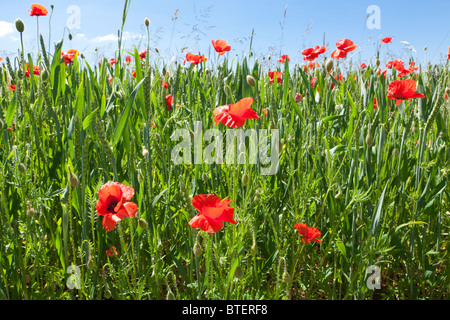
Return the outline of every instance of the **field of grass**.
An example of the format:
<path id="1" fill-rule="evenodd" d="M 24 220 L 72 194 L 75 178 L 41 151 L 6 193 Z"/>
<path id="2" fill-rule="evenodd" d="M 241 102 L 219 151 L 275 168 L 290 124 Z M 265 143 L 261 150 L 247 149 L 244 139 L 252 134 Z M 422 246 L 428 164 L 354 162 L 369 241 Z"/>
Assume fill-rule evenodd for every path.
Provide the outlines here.
<path id="1" fill-rule="evenodd" d="M 448 186 L 449 158 L 449 64 L 417 65 L 418 69 L 401 78 L 416 80 L 417 89 L 424 97 L 398 101 L 388 98 L 389 85 L 400 78 L 394 67 L 384 73 L 386 61 L 375 51 L 372 63 L 363 68 L 343 58 L 329 58 L 335 44 L 315 60 L 321 64 L 311 68 L 290 64 L 287 59 L 272 70 L 265 70 L 252 54 L 232 59 L 226 55 L 198 63 L 163 63 L 135 49 L 118 47 L 114 65 L 107 56 L 98 64 L 90 66 L 80 53 L 63 52 L 64 40 L 49 49 L 41 38 L 39 60 L 20 49 L 19 57 L 3 57 L 0 68 L 0 299 L 156 299 L 293 299 L 448 299 L 450 286 L 448 257 L 450 210 Z M 204 129 L 216 128 L 225 134 L 229 128 L 221 123 L 215 125 L 213 112 L 217 107 L 237 103 L 248 96 L 254 98 L 251 106 L 260 119 L 246 119 L 243 129 L 278 129 L 279 145 L 270 152 L 278 152 L 279 166 L 275 175 L 261 175 L 259 164 L 174 164 L 171 151 L 179 143 L 170 138 L 176 129 L 187 129 L 193 134 L 195 122 L 200 121 Z M 135 216 L 121 219 L 112 231 L 106 231 L 97 209 L 100 188 L 111 180 L 134 188 L 132 200 L 138 208 Z M 207 194 L 230 200 L 236 224 L 225 222 L 218 232 L 206 232 L 188 224 L 199 212 L 193 205 L 194 196 Z M 309 241 L 293 226 L 299 223 L 318 228 L 318 242 Z M 281 71 L 279 81 L 270 82 L 269 71 Z M 380 288 L 370 286 L 372 273 L 379 278 Z M 39 67 L 35 75 L 26 64 Z M 173 100 L 169 108 L 166 98 L 171 93 Z"/>

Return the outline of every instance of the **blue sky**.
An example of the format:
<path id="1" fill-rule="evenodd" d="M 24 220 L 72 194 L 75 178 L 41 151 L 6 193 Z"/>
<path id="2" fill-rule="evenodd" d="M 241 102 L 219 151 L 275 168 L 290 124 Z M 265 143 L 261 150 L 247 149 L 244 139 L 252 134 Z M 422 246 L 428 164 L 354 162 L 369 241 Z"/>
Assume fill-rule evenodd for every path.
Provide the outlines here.
<path id="1" fill-rule="evenodd" d="M 343 1 L 263 0 L 240 1 L 232 0 L 197 0 L 157 1 L 131 0 L 131 6 L 124 29 L 125 48 L 131 51 L 135 45 L 140 51 L 146 47 L 147 37 L 144 20 L 147 16 L 151 20 L 150 31 L 152 55 L 169 61 L 174 56 L 181 60 L 186 52 L 202 53 L 213 61 L 218 57 L 212 50 L 211 40 L 226 39 L 232 47 L 229 57 L 240 56 L 248 53 L 252 29 L 254 33 L 252 46 L 254 54 L 261 59 L 270 55 L 276 60 L 280 54 L 290 54 L 291 62 L 303 64 L 302 49 L 322 44 L 324 38 L 328 49 L 324 56 L 329 56 L 334 49 L 336 41 L 346 38 L 353 40 L 359 47 L 351 56 L 353 61 L 367 63 L 374 59 L 380 39 L 387 36 L 393 36 L 392 44 L 381 46 L 380 58 L 382 62 L 397 58 L 407 59 L 412 55 L 417 64 L 430 61 L 436 63 L 446 57 L 450 43 L 450 25 L 447 21 L 450 10 L 450 2 L 431 0 L 425 1 L 347 0 Z M 51 42 L 62 39 L 65 31 L 64 49 L 77 48 L 91 61 L 103 56 L 113 57 L 117 46 L 117 32 L 120 28 L 124 1 L 120 0 L 44 0 L 39 2 L 31 1 L 0 1 L 0 56 L 15 55 L 20 46 L 19 35 L 14 26 L 15 19 L 20 18 L 25 22 L 24 43 L 26 52 L 37 52 L 36 17 L 30 17 L 28 11 L 33 3 L 39 3 L 50 9 L 54 3 L 54 9 L 51 21 Z M 365 22 L 368 16 L 367 9 L 371 4 L 380 8 L 380 29 L 370 29 Z M 39 27 L 47 45 L 49 42 L 49 16 L 39 18 Z M 68 40 L 68 26 L 72 27 L 73 41 Z M 177 20 L 171 20 L 178 8 Z M 159 56 L 154 50 L 155 46 L 159 51 Z M 74 17 L 79 17 L 78 23 Z"/>

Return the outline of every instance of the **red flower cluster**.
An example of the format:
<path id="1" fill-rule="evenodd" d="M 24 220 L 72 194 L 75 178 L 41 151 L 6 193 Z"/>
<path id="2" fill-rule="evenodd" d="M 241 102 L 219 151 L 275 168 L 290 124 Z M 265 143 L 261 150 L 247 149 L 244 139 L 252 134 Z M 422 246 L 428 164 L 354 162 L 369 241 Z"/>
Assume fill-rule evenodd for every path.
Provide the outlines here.
<path id="1" fill-rule="evenodd" d="M 107 256 L 112 257 L 115 255 L 118 255 L 118 253 L 115 246 L 113 246 L 109 249 L 105 251 L 107 252 L 105 252 Z"/>
<path id="2" fill-rule="evenodd" d="M 189 62 L 192 64 L 196 65 L 202 62 L 202 61 L 206 62 L 207 60 L 208 59 L 201 55 L 196 55 L 191 53 L 187 53 L 184 62 L 185 64 L 187 60 Z"/>
<path id="3" fill-rule="evenodd" d="M 227 52 L 230 51 L 231 47 L 228 44 L 226 40 L 220 39 L 216 41 L 212 40 L 212 44 L 216 52 L 220 55 L 224 55 L 226 51 Z"/>
<path id="4" fill-rule="evenodd" d="M 219 122 L 229 127 L 234 128 L 242 127 L 245 123 L 246 119 L 260 119 L 255 110 L 249 107 L 253 102 L 253 97 L 248 97 L 242 99 L 235 104 L 221 106 L 216 108 L 213 112 L 215 124 L 216 126 Z"/>
<path id="5" fill-rule="evenodd" d="M 79 54 L 78 50 L 74 49 L 69 49 L 65 55 L 63 51 L 60 53 L 62 54 L 60 55 L 64 57 L 65 66 L 66 65 L 73 63 L 73 59 Z"/>
<path id="6" fill-rule="evenodd" d="M 302 51 L 302 53 L 304 56 L 304 60 L 312 61 L 318 58 L 319 54 L 325 53 L 327 49 L 326 48 L 325 46 L 318 46 L 318 45 L 314 47 L 316 48 L 308 48 Z"/>
<path id="7" fill-rule="evenodd" d="M 33 74 L 36 75 L 40 75 L 40 70 L 38 66 L 33 66 Z M 26 63 L 27 69 L 27 71 L 25 73 L 26 77 L 28 77 L 28 79 L 31 75 L 29 65 L 30 64 Z"/>
<path id="8" fill-rule="evenodd" d="M 278 83 L 282 84 L 283 82 L 282 78 L 283 72 L 274 71 L 270 71 L 269 73 L 268 71 L 269 77 L 269 84 L 271 84 L 275 81 L 275 77 L 277 82 Z"/>
<path id="9" fill-rule="evenodd" d="M 285 63 L 286 59 L 289 63 L 290 61 L 289 55 L 283 55 L 279 58 L 281 59 L 278 59 L 278 62 L 283 63 Z"/>
<path id="10" fill-rule="evenodd" d="M 337 49 L 336 50 L 332 52 L 331 57 L 338 59 L 341 58 L 346 58 L 347 54 L 348 53 L 353 51 L 358 47 L 351 40 L 347 39 L 339 40 L 336 44 Z"/>
<path id="11" fill-rule="evenodd" d="M 192 203 L 199 213 L 189 221 L 189 225 L 195 229 L 199 228 L 204 231 L 210 233 L 214 233 L 220 231 L 223 226 L 223 222 L 228 222 L 234 224 L 238 223 L 233 218 L 234 210 L 235 209 L 229 206 L 231 199 L 226 199 L 222 200 L 217 196 L 212 194 L 202 195 L 197 195 L 193 198 Z"/>
<path id="12" fill-rule="evenodd" d="M 294 226 L 297 231 L 302 235 L 302 241 L 303 243 L 316 242 L 320 243 L 323 241 L 322 240 L 317 239 L 321 237 L 321 233 L 318 229 L 313 227 L 309 227 L 305 224 L 300 223 L 296 223 Z"/>
<path id="13" fill-rule="evenodd" d="M 393 81 L 389 84 L 388 91 L 388 98 L 396 100 L 396 105 L 400 105 L 403 100 L 410 100 L 414 98 L 425 98 L 424 94 L 416 92 L 416 81 L 411 79 L 406 80 L 397 80 Z"/>
<path id="14" fill-rule="evenodd" d="M 99 191 L 99 199 L 96 205 L 97 215 L 99 216 L 103 216 L 102 224 L 106 231 L 111 231 L 116 227 L 116 223 L 127 217 L 135 217 L 138 210 L 138 208 L 136 204 L 130 201 L 134 195 L 134 190 L 132 187 L 116 182 L 108 182 L 101 187 Z"/>

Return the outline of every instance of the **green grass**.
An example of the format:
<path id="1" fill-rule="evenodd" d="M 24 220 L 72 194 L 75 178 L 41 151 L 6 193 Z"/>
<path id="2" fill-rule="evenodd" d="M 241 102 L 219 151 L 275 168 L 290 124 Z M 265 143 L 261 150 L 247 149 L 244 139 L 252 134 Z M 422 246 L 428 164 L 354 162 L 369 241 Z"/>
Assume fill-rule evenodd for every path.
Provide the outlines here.
<path id="1" fill-rule="evenodd" d="M 449 170 L 448 130 L 450 122 L 445 90 L 448 85 L 448 65 L 430 65 L 409 76 L 417 80 L 418 88 L 427 97 L 404 102 L 400 107 L 387 97 L 388 84 L 398 77 L 390 72 L 384 77 L 378 75 L 376 66 L 361 69 L 346 62 L 333 66 L 334 75 L 345 69 L 343 82 L 335 81 L 322 67 L 306 72 L 299 65 L 279 64 L 278 71 L 284 71 L 282 84 L 269 84 L 268 74 L 253 56 L 230 61 L 225 55 L 212 69 L 209 61 L 195 66 L 148 62 L 143 68 L 136 48 L 129 54 L 121 48 L 116 54 L 122 61 L 111 67 L 106 58 L 92 67 L 79 56 L 68 66 L 60 56 L 62 42 L 52 49 L 41 47 L 40 61 L 32 61 L 31 55 L 5 60 L 1 68 L 0 209 L 0 299 L 398 299 L 447 299 L 450 282 L 448 265 L 449 195 L 447 185 Z M 244 128 L 278 128 L 280 133 L 280 170 L 273 176 L 261 176 L 258 165 L 173 164 L 170 151 L 177 144 L 169 138 L 176 129 L 184 128 L 194 132 L 194 121 L 201 121 L 204 129 L 215 128 L 212 111 L 218 106 L 234 103 L 249 95 L 255 99 L 252 107 L 261 117 L 257 120 L 247 120 Z M 131 185 L 135 190 L 133 201 L 139 206 L 138 217 L 123 219 L 111 233 L 104 230 L 95 208 L 100 187 L 109 180 Z M 231 199 L 237 225 L 226 223 L 220 233 L 210 234 L 192 228 L 187 224 L 197 212 L 192 205 L 192 196 L 207 193 Z M 320 229 L 323 242 L 303 244 L 294 226 L 298 221 Z M 366 271 L 372 264 L 381 267 L 381 289 L 369 290 Z M 48 71 L 48 78 L 41 76 L 25 77 L 22 67 L 26 61 Z M 72 276 L 66 271 L 70 265 L 79 266 L 80 289 L 69 289 L 67 282 Z M 164 97 L 170 93 L 174 98 L 173 111 L 167 111 Z M 316 76 L 321 100 L 316 99 L 310 80 Z M 119 254 L 109 258 L 106 253 L 114 245 Z M 256 79 L 255 88 L 246 82 L 247 74 Z M 123 61 L 126 55 L 134 56 L 131 67 Z M 76 187 L 71 184 L 71 172 L 79 178 Z M 17 87 L 15 91 L 9 91 L 8 77 Z M 160 78 L 169 82 L 168 90 L 161 87 Z M 303 96 L 300 102 L 293 101 L 297 92 Z M 262 108 L 268 109 L 268 117 L 262 115 Z M 225 133 L 226 127 L 218 124 L 218 129 Z"/>

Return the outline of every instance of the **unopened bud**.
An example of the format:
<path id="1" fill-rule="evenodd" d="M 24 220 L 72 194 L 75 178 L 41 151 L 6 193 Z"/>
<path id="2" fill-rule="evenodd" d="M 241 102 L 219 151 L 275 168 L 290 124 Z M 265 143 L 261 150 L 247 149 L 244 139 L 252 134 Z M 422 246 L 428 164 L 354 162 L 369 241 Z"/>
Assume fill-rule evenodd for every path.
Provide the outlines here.
<path id="1" fill-rule="evenodd" d="M 150 25 L 150 20 L 147 18 L 146 19 L 145 17 L 144 22 L 147 27 Z"/>
<path id="2" fill-rule="evenodd" d="M 175 300 L 175 297 L 173 293 L 170 288 L 169 288 L 166 298 L 166 300 Z"/>
<path id="3" fill-rule="evenodd" d="M 380 60 L 377 58 L 375 62 L 376 66 L 378 67 L 380 64 Z"/>
<path id="4" fill-rule="evenodd" d="M 68 37 L 70 41 L 71 41 L 73 37 L 71 33 L 69 33 Z"/>
<path id="5" fill-rule="evenodd" d="M 282 279 L 284 281 L 282 282 L 289 283 L 290 279 L 290 277 L 289 273 L 285 270 L 282 275 Z"/>
<path id="6" fill-rule="evenodd" d="M 139 226 L 143 229 L 145 229 L 149 226 L 148 225 L 147 221 L 143 219 L 139 219 L 139 223 L 138 221 Z"/>
<path id="7" fill-rule="evenodd" d="M 374 142 L 374 141 L 373 137 L 371 133 L 368 133 L 365 140 L 367 145 L 369 148 L 373 146 Z"/>
<path id="8" fill-rule="evenodd" d="M 247 173 L 245 173 L 242 177 L 242 183 L 245 185 L 249 184 L 248 183 L 249 177 Z"/>
<path id="9" fill-rule="evenodd" d="M 200 257 L 202 254 L 202 249 L 200 245 L 201 244 L 195 243 L 193 250 L 194 256 L 196 257 Z"/>
<path id="10" fill-rule="evenodd" d="M 253 76 L 249 75 L 247 75 L 246 80 L 249 85 L 253 87 L 255 86 L 255 80 Z"/>
<path id="11" fill-rule="evenodd" d="M 23 21 L 21 19 L 17 18 L 15 21 L 15 25 L 18 32 L 23 33 L 24 31 L 25 26 L 24 25 Z"/>
<path id="12" fill-rule="evenodd" d="M 31 207 L 27 209 L 26 212 L 27 216 L 32 217 L 36 214 L 36 212 L 34 208 Z"/>
<path id="13" fill-rule="evenodd" d="M 70 171 L 69 179 L 72 186 L 72 187 L 76 188 L 78 186 L 79 180 L 76 174 L 75 174 L 71 172 Z"/>
<path id="14" fill-rule="evenodd" d="M 333 67 L 333 60 L 330 58 L 328 58 L 325 64 L 325 67 L 328 74 L 332 69 Z"/>
<path id="15" fill-rule="evenodd" d="M 42 81 L 46 81 L 47 80 L 49 76 L 49 71 L 48 73 L 47 69 L 44 69 L 41 74 L 41 77 Z"/>
<path id="16" fill-rule="evenodd" d="M 22 173 L 24 173 L 26 169 L 26 168 L 21 162 L 18 166 L 19 171 Z"/>

